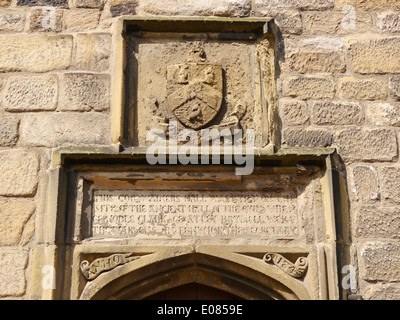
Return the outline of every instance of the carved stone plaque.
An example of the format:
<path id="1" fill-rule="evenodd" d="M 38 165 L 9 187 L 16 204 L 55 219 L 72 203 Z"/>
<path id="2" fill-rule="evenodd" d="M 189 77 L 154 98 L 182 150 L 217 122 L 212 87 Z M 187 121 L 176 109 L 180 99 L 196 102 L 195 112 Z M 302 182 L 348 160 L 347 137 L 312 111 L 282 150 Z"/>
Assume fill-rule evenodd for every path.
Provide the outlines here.
<path id="1" fill-rule="evenodd" d="M 226 192 L 222 191 L 206 192 L 176 191 L 150 191 L 96 190 L 93 197 L 92 236 L 96 238 L 101 237 L 112 238 L 119 237 L 151 239 L 216 238 L 279 238 L 290 239 L 298 236 L 297 196 L 295 192 L 274 193 L 270 192 Z"/>
<path id="2" fill-rule="evenodd" d="M 193 129 L 199 129 L 203 127 L 213 120 L 221 108 L 223 92 L 222 67 L 220 66 L 205 64 L 197 64 L 192 63 L 188 64 L 173 65 L 168 68 L 168 105 L 170 110 L 184 126 Z"/>
<path id="3" fill-rule="evenodd" d="M 152 144 L 147 139 L 148 132 L 154 130 L 163 130 L 168 139 L 169 125 L 178 122 L 178 132 L 187 129 L 198 131 L 205 129 L 228 130 L 253 130 L 255 134 L 255 146 L 262 147 L 277 143 L 274 132 L 276 124 L 274 69 L 274 45 L 266 35 L 264 27 L 267 21 L 253 21 L 246 24 L 241 20 L 235 21 L 228 30 L 218 30 L 220 25 L 208 20 L 210 33 L 205 34 L 205 25 L 200 21 L 182 22 L 184 22 L 179 28 L 171 21 L 171 33 L 161 29 L 156 33 L 150 23 L 148 27 L 151 32 L 143 32 L 144 26 L 132 27 L 126 36 L 126 67 L 123 73 L 126 77 L 124 129 L 125 131 L 123 140 L 127 144 L 135 146 L 148 146 Z M 198 27 L 190 27 L 191 22 Z"/>

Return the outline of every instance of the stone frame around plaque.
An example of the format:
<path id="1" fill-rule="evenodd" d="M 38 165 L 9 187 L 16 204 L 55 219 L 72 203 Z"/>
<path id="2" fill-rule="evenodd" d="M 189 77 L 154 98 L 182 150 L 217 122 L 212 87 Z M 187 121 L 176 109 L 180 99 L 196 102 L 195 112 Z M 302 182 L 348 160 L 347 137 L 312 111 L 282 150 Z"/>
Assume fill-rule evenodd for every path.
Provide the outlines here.
<path id="1" fill-rule="evenodd" d="M 237 126 L 250 126 L 256 130 L 256 147 L 274 146 L 278 144 L 277 129 L 277 118 L 275 102 L 275 52 L 274 21 L 269 18 L 222 18 L 120 17 L 115 27 L 115 43 L 111 135 L 113 144 L 139 147 L 143 145 L 144 133 L 153 128 L 165 128 L 169 121 L 177 121 L 181 127 L 197 130 L 203 128 L 231 129 Z M 229 80 L 229 75 L 239 71 L 226 72 L 226 64 L 221 71 L 222 63 L 214 46 L 204 50 L 199 43 L 224 43 L 223 51 L 230 51 L 232 55 L 236 50 L 234 45 L 231 49 L 230 44 L 241 44 L 251 53 L 247 60 L 251 60 L 251 64 L 243 70 L 252 78 L 244 85 L 226 88 L 227 82 L 241 81 L 236 79 Z M 168 66 L 160 62 L 159 71 L 155 65 L 158 60 L 156 54 L 149 69 L 155 69 L 152 75 L 145 74 L 144 81 L 138 80 L 140 66 L 134 66 L 139 50 L 132 45 L 132 39 L 140 39 L 156 47 L 148 52 L 163 51 L 155 45 L 172 42 L 171 47 L 180 46 L 175 53 L 175 62 L 170 62 Z M 180 81 L 173 83 L 170 76 L 186 66 L 190 79 L 186 86 Z M 138 83 L 156 83 L 156 88 L 147 94 L 145 89 L 137 89 Z M 196 85 L 202 93 L 200 99 L 195 98 L 188 103 L 182 95 L 195 95 Z M 203 111 L 201 120 L 196 119 L 197 114 L 192 117 L 187 113 L 195 107 L 198 112 Z M 202 75 L 208 71 L 212 73 L 214 79 L 212 84 Z M 166 90 L 167 93 L 155 98 L 155 93 Z M 243 93 L 235 92 L 239 87 L 245 90 Z M 253 92 L 248 97 L 244 97 L 248 92 Z M 168 84 L 163 80 L 169 76 Z M 189 105 L 197 102 L 197 106 Z M 182 94 L 178 93 L 181 87 Z"/>
<path id="2" fill-rule="evenodd" d="M 345 240 L 349 231 L 345 228 L 347 216 L 345 187 L 337 169 L 339 162 L 334 150 L 321 149 L 317 150 L 281 150 L 274 155 L 258 153 L 255 173 L 268 172 L 274 175 L 287 174 L 299 177 L 314 175 L 320 188 L 314 201 L 323 203 L 323 208 L 312 210 L 304 221 L 308 221 L 308 232 L 319 234 L 318 239 L 311 246 L 301 241 L 282 240 L 257 244 L 257 242 L 231 243 L 192 243 L 176 241 L 170 244 L 130 241 L 122 239 L 105 240 L 85 238 L 85 223 L 75 223 L 86 219 L 76 215 L 76 207 L 85 207 L 83 195 L 89 190 L 77 176 L 101 177 L 98 183 L 106 185 L 113 181 L 121 185 L 130 185 L 127 175 L 132 179 L 132 174 L 145 172 L 150 168 L 145 162 L 145 154 L 128 152 L 119 153 L 107 148 L 95 149 L 60 149 L 53 154 L 53 165 L 47 185 L 47 201 L 41 209 L 38 244 L 34 250 L 32 268 L 34 272 L 32 298 L 51 299 L 119 299 L 142 298 L 170 287 L 163 285 L 168 274 L 171 285 L 194 282 L 206 285 L 224 283 L 227 290 L 244 298 L 253 299 L 339 299 L 342 294 L 339 285 L 339 270 L 351 260 L 351 249 Z M 209 166 L 172 167 L 166 166 L 155 166 L 150 169 L 155 172 L 189 172 L 194 183 L 196 174 L 210 170 Z M 46 289 L 42 287 L 43 274 L 39 272 L 44 266 L 52 266 L 55 271 L 55 287 Z M 221 166 L 226 173 L 233 169 L 226 166 Z M 151 280 L 151 287 L 143 285 Z M 211 170 L 219 172 L 215 165 Z M 153 274 L 151 270 L 161 270 Z M 127 281 L 132 284 L 126 288 Z M 78 172 L 86 172 L 83 176 Z"/>

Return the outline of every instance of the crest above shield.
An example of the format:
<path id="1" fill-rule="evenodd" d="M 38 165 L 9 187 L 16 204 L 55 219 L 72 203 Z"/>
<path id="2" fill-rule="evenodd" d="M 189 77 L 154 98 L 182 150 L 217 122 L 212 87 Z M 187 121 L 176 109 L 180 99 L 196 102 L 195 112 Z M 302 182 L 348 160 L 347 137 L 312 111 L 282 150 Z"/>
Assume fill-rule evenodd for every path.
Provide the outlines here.
<path id="1" fill-rule="evenodd" d="M 167 74 L 167 80 L 168 106 L 170 110 L 175 116 L 185 127 L 196 130 L 201 129 L 212 121 L 218 113 L 222 105 L 223 97 L 223 75 L 222 66 L 199 63 L 186 63 L 184 64 L 172 65 L 168 67 Z"/>

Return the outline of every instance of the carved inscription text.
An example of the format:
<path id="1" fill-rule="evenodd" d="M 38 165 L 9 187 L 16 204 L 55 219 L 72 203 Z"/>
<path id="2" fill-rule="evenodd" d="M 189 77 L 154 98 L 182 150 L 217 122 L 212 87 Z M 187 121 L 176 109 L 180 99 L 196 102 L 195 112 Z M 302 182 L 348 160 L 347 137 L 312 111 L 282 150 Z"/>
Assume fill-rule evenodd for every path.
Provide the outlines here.
<path id="1" fill-rule="evenodd" d="M 160 239 L 206 238 L 222 238 L 226 239 L 255 237 L 260 238 L 295 238 L 298 234 L 297 196 L 295 191 L 281 193 L 254 191 L 200 191 L 149 191 L 95 190 L 93 196 L 92 223 L 92 237 L 102 238 L 111 237 L 123 237 L 149 239 L 155 238 Z"/>

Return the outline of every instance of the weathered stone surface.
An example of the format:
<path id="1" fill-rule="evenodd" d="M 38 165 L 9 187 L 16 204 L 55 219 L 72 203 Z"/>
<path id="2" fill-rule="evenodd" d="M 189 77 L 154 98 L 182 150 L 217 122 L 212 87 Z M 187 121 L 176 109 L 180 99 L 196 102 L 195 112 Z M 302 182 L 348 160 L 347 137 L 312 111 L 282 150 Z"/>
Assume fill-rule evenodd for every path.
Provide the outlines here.
<path id="1" fill-rule="evenodd" d="M 15 297 L 23 295 L 25 292 L 26 288 L 25 269 L 27 268 L 28 260 L 28 253 L 26 250 L 17 248 L 0 248 L 0 297 Z"/>
<path id="2" fill-rule="evenodd" d="M 373 10 L 385 8 L 385 9 L 394 8 L 400 8 L 400 4 L 399 4 L 398 0 L 335 0 L 335 7 L 339 9 L 341 9 L 345 6 L 350 5 L 354 7 L 355 9 L 364 10 Z"/>
<path id="3" fill-rule="evenodd" d="M 327 33 L 328 34 L 342 34 L 357 33 L 362 32 L 369 31 L 372 27 L 373 20 L 370 14 L 366 12 L 356 12 L 354 23 L 348 20 L 348 13 L 333 11 L 323 11 L 319 12 L 303 12 L 303 29 L 304 33 L 313 34 Z"/>
<path id="4" fill-rule="evenodd" d="M 3 181 L 0 185 L 0 196 L 24 196 L 33 195 L 36 190 L 38 180 L 39 160 L 36 154 L 30 151 L 16 150 L 11 150 L 7 151 L 0 151 L 0 181 Z"/>
<path id="5" fill-rule="evenodd" d="M 170 65 L 167 69 L 167 87 L 168 103 L 169 109 L 174 115 L 185 127 L 196 130 L 200 129 L 211 122 L 217 115 L 222 105 L 223 95 L 223 70 L 220 65 L 181 64 L 177 65 Z M 201 96 L 192 94 L 196 92 L 201 92 Z M 203 80 L 205 74 L 207 78 Z"/>
<path id="6" fill-rule="evenodd" d="M 26 223 L 34 212 L 36 208 L 34 201 L 0 201 L 0 246 L 6 246 L 17 245 L 20 241 L 23 230 Z"/>
<path id="7" fill-rule="evenodd" d="M 382 13 L 377 14 L 377 25 L 380 30 L 384 32 L 399 32 L 400 30 L 400 14 L 395 12 L 386 12 Z"/>
<path id="8" fill-rule="evenodd" d="M 164 15 L 173 15 L 190 16 L 194 15 L 203 16 L 215 16 L 238 17 L 248 16 L 250 13 L 251 5 L 251 1 L 247 0 L 217 0 L 219 1 L 211 0 L 196 1 L 180 0 L 168 1 L 148 0 L 144 0 L 139 2 L 141 10 L 147 14 Z"/>
<path id="9" fill-rule="evenodd" d="M 369 79 L 360 78 L 352 77 L 344 77 L 339 79 L 338 84 L 338 91 L 339 97 L 345 99 L 368 100 L 385 100 L 387 96 L 385 81 L 382 79 L 369 78 Z"/>
<path id="10" fill-rule="evenodd" d="M 47 147 L 70 146 L 110 145 L 109 136 L 109 115 L 97 114 L 55 113 L 57 114 L 42 114 L 26 115 L 21 119 L 20 132 L 20 144 L 28 146 L 42 146 Z"/>
<path id="11" fill-rule="evenodd" d="M 398 100 L 400 100 L 400 76 L 395 76 L 391 78 L 390 77 L 389 84 L 389 90 L 392 96 Z"/>
<path id="12" fill-rule="evenodd" d="M 11 4 L 12 0 L 0 0 L 0 7 L 7 7 Z"/>
<path id="13" fill-rule="evenodd" d="M 25 225 L 23 232 L 21 236 L 20 245 L 24 246 L 32 240 L 35 234 L 36 227 L 35 220 L 34 218 L 31 218 Z"/>
<path id="14" fill-rule="evenodd" d="M 316 99 L 333 98 L 335 94 L 335 85 L 334 81 L 327 77 L 313 76 L 296 76 L 283 79 L 282 86 L 283 96 L 298 97 L 305 99 Z"/>
<path id="15" fill-rule="evenodd" d="M 281 33 L 286 34 L 302 34 L 302 18 L 300 12 L 297 10 L 280 10 L 264 8 L 260 7 L 255 13 L 256 16 L 261 16 L 274 18 L 275 22 Z"/>
<path id="16" fill-rule="evenodd" d="M 345 130 L 339 133 L 336 140 L 340 154 L 344 159 L 349 160 L 391 161 L 398 155 L 396 134 L 394 130 L 382 129 L 365 129 L 356 128 Z"/>
<path id="17" fill-rule="evenodd" d="M 302 73 L 319 72 L 327 72 L 331 73 L 338 72 L 346 72 L 346 67 L 343 54 L 339 52 L 313 51 L 299 51 L 297 52 L 293 52 L 288 54 L 289 66 L 292 70 Z"/>
<path id="18" fill-rule="evenodd" d="M 360 209 L 356 216 L 356 221 L 355 236 L 359 238 L 375 238 L 398 239 L 400 235 L 398 231 L 400 227 L 400 208 L 385 208 L 365 207 Z"/>
<path id="19" fill-rule="evenodd" d="M 78 34 L 76 37 L 76 53 L 75 60 L 73 66 L 78 69 L 84 70 L 97 71 L 102 72 L 108 70 L 110 64 L 111 46 L 112 37 L 111 34 L 101 33 L 96 33 L 92 34 Z"/>
<path id="20" fill-rule="evenodd" d="M 284 8 L 295 8 L 305 10 L 324 10 L 332 8 L 334 4 L 334 0 L 255 0 L 255 7 L 261 7 Z"/>
<path id="21" fill-rule="evenodd" d="M 18 6 L 43 6 L 62 7 L 67 8 L 68 6 L 68 0 L 18 0 L 17 3 Z"/>
<path id="22" fill-rule="evenodd" d="M 361 249 L 362 273 L 362 278 L 368 281 L 400 281 L 400 246 L 398 242 L 383 242 L 377 241 L 375 242 L 367 242 Z"/>
<path id="23" fill-rule="evenodd" d="M 314 123 L 321 125 L 340 125 L 361 124 L 364 118 L 361 105 L 357 103 L 335 102 L 316 102 L 313 106 L 313 117 Z"/>
<path id="24" fill-rule="evenodd" d="M 21 34 L 5 34 L 0 36 L 0 72 L 26 71 L 27 72 L 45 72 L 60 69 L 60 70 L 68 68 L 71 62 L 73 39 L 71 35 L 43 35 Z"/>
<path id="25" fill-rule="evenodd" d="M 19 136 L 18 130 L 19 128 L 19 121 L 17 118 L 8 116 L 0 116 L 0 146 L 6 147 L 13 146 L 17 143 Z"/>
<path id="26" fill-rule="evenodd" d="M 385 37 L 381 38 L 375 37 L 371 38 L 370 36 L 365 38 L 356 38 L 348 40 L 348 58 L 351 69 L 354 72 L 364 74 L 400 73 L 400 37 Z"/>
<path id="27" fill-rule="evenodd" d="M 58 79 L 56 75 L 45 75 L 47 76 L 11 77 L 8 82 L 6 87 L 3 102 L 4 106 L 7 111 L 13 111 L 17 112 L 24 111 L 35 111 L 54 110 L 56 109 L 58 94 Z"/>
<path id="28" fill-rule="evenodd" d="M 333 136 L 332 132 L 326 130 L 312 129 L 291 129 L 284 130 L 284 141 L 288 147 L 328 147 L 332 145 L 333 141 Z"/>
<path id="29" fill-rule="evenodd" d="M 65 111 L 91 111 L 89 110 L 101 111 L 108 110 L 110 106 L 110 77 L 107 75 L 79 73 L 72 74 L 64 74 L 61 83 L 60 104 L 59 109 Z"/>
<path id="30" fill-rule="evenodd" d="M 63 27 L 63 9 L 55 9 L 55 13 L 54 20 L 49 19 L 50 12 L 43 9 L 32 9 L 30 19 L 30 31 L 35 32 L 61 32 Z"/>
<path id="31" fill-rule="evenodd" d="M 382 199 L 386 201 L 393 202 L 400 202 L 400 167 L 392 166 L 390 167 L 384 167 L 380 168 L 379 172 L 381 183 L 381 187 Z"/>
<path id="32" fill-rule="evenodd" d="M 64 26 L 65 30 L 70 31 L 83 31 L 94 30 L 98 26 L 100 15 L 100 11 L 96 9 L 78 9 L 74 10 L 69 10 L 64 13 Z"/>
<path id="33" fill-rule="evenodd" d="M 365 300 L 400 300 L 400 286 L 397 284 L 391 284 L 387 285 L 378 285 L 368 289 L 363 296 L 364 301 Z"/>
<path id="34" fill-rule="evenodd" d="M 290 46 L 289 40 L 287 41 L 288 45 L 287 51 L 303 50 L 306 51 L 322 51 L 333 52 L 337 51 L 341 52 L 344 47 L 344 41 L 340 38 L 336 38 L 319 36 L 310 38 L 302 39 L 297 42 L 295 42 L 296 46 Z"/>
<path id="35" fill-rule="evenodd" d="M 373 103 L 366 103 L 365 108 L 366 120 L 368 124 L 375 126 L 391 126 L 400 127 L 400 104 L 390 103 L 379 102 Z"/>
<path id="36" fill-rule="evenodd" d="M 76 2 L 76 6 L 79 8 L 99 8 L 103 6 L 103 1 L 105 0 L 77 0 Z"/>
<path id="37" fill-rule="evenodd" d="M 110 3 L 110 10 L 111 14 L 114 18 L 116 16 L 127 15 L 135 15 L 136 13 L 136 9 L 139 5 L 138 0 L 111 0 Z"/>
<path id="38" fill-rule="evenodd" d="M 305 125 L 309 123 L 309 113 L 308 108 L 306 102 L 300 100 L 286 99 L 281 99 L 279 103 L 280 107 L 282 120 L 284 125 L 289 126 Z"/>
<path id="39" fill-rule="evenodd" d="M 24 28 L 25 18 L 24 12 L 18 11 L 20 10 L 10 9 L 3 9 L 0 13 L 0 31 L 12 31 L 16 32 L 23 31 Z"/>
<path id="40" fill-rule="evenodd" d="M 372 202 L 380 199 L 379 183 L 378 181 L 377 172 L 373 166 L 367 165 L 359 165 L 352 169 L 352 180 L 353 185 L 351 187 L 355 200 L 361 202 Z"/>

